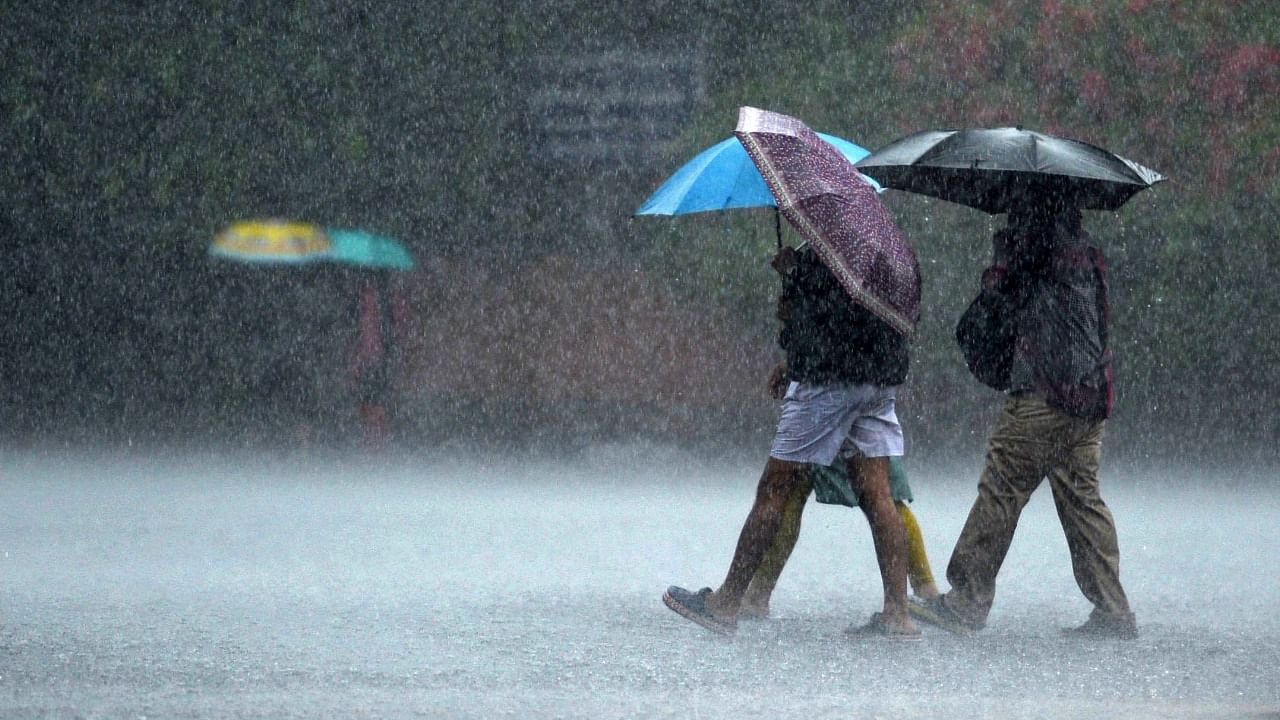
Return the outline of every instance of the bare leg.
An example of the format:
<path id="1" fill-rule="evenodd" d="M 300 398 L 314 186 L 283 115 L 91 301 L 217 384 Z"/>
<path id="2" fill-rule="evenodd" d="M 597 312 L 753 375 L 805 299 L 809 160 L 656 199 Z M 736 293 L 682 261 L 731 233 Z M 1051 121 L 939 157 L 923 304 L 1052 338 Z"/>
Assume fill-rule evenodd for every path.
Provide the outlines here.
<path id="1" fill-rule="evenodd" d="M 737 615 L 743 596 L 774 541 L 781 524 L 786 503 L 797 486 L 805 481 L 803 464 L 785 461 L 770 457 L 767 462 L 758 485 L 756 497 L 753 506 L 744 523 L 730 567 L 722 586 L 707 598 L 707 608 L 715 615 L 722 618 L 733 618 Z"/>
<path id="2" fill-rule="evenodd" d="M 812 485 L 805 472 L 804 480 L 796 486 L 786 503 L 782 521 L 773 543 L 749 585 L 742 602 L 740 614 L 763 618 L 768 617 L 771 596 L 799 536 L 802 516 Z"/>
<path id="3" fill-rule="evenodd" d="M 850 458 L 850 476 L 860 483 L 859 491 L 862 509 L 870 525 L 884 589 L 883 623 L 891 629 L 907 632 L 918 632 L 915 623 L 908 614 L 907 607 L 906 537 L 902 522 L 892 500 L 888 480 L 888 461 L 886 457 L 870 458 Z"/>

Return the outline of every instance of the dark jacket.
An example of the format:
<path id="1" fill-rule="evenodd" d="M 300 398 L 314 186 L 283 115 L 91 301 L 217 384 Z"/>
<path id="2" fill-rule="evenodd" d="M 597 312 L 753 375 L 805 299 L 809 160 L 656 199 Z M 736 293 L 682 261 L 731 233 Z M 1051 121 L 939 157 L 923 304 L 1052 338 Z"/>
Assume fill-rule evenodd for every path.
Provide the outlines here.
<path id="1" fill-rule="evenodd" d="M 783 277 L 783 288 L 779 300 L 779 318 L 783 321 L 778 342 L 786 354 L 789 379 L 814 384 L 872 384 L 882 386 L 896 386 L 905 382 L 909 364 L 909 349 L 907 339 L 852 299 L 814 252 L 806 247 L 799 252 L 797 266 Z"/>
<path id="2" fill-rule="evenodd" d="M 971 370 L 984 383 L 1009 392 L 1030 392 L 1042 396 L 1051 406 L 1076 417 L 1103 419 L 1110 415 L 1113 395 L 1110 352 L 1107 339 L 1109 308 L 1103 256 L 1076 222 L 1067 221 L 1019 231 L 1023 235 L 1012 240 L 1017 249 L 1009 263 L 998 262 L 984 272 L 983 290 L 957 325 L 957 337 Z"/>

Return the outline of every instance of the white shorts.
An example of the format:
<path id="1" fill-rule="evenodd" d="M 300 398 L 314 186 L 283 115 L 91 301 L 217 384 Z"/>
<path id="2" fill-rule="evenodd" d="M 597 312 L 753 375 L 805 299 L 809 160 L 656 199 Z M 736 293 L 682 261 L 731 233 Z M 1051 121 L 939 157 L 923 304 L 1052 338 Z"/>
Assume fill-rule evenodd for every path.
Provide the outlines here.
<path id="1" fill-rule="evenodd" d="M 856 452 L 866 457 L 900 456 L 904 454 L 904 436 L 895 411 L 896 388 L 868 384 L 854 385 L 819 385 L 791 382 L 784 398 L 781 415 L 770 453 L 771 457 L 792 462 L 829 465 L 838 457 L 848 458 Z"/>

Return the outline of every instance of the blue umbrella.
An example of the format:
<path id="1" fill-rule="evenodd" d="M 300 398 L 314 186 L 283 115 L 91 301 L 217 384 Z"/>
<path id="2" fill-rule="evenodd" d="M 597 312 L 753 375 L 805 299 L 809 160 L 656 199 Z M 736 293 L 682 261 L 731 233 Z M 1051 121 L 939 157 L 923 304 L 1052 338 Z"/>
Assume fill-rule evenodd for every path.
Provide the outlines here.
<path id="1" fill-rule="evenodd" d="M 761 207 L 776 207 L 774 197 L 738 139 L 731 137 L 703 151 L 679 169 L 651 195 L 637 211 L 635 215 L 678 215 L 738 208 Z M 819 137 L 831 144 L 853 163 L 868 155 L 869 151 L 849 141 L 835 136 L 819 133 Z M 868 182 L 880 189 L 879 185 L 867 178 Z"/>

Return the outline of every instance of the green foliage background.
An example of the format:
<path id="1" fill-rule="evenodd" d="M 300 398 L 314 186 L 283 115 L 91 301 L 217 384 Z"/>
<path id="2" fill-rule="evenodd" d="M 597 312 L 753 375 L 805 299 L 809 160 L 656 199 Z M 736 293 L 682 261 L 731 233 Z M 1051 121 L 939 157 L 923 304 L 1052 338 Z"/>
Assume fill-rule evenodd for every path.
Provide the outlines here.
<path id="1" fill-rule="evenodd" d="M 772 339 L 772 282 L 765 265 L 774 243 L 773 216 L 766 211 L 666 219 L 628 217 L 653 188 L 692 153 L 729 135 L 742 104 L 778 110 L 871 148 L 923 127 L 1018 124 L 1089 140 L 1156 168 L 1170 179 L 1115 213 L 1091 214 L 1087 225 L 1107 250 L 1114 289 L 1121 432 L 1169 438 L 1184 449 L 1226 442 L 1263 449 L 1276 439 L 1280 349 L 1269 327 L 1280 310 L 1276 234 L 1280 165 L 1280 17 L 1269 0 L 1179 3 L 1150 0 L 915 2 L 893 4 L 813 3 L 595 2 L 372 4 L 296 0 L 260 7 L 233 2 L 120 4 L 91 9 L 70 1 L 12 6 L 0 35 L 0 120 L 6 140 L 0 148 L 0 229 L 9 258 L 2 289 L 11 307 L 0 334 L 7 383 L 2 402 L 10 434 L 107 433 L 123 426 L 197 435 L 240 422 L 254 402 L 241 380 L 260 356 L 246 351 L 242 328 L 210 322 L 207 310 L 260 300 L 260 278 L 210 268 L 204 249 L 214 230 L 235 217 L 280 216 L 371 228 L 406 239 L 420 256 L 527 262 L 566 251 L 602 267 L 620 263 L 660 278 L 685 302 L 724 314 L 740 333 Z M 527 148 L 533 56 L 674 45 L 697 48 L 704 58 L 705 98 L 677 139 L 637 165 L 541 167 Z M 999 218 L 892 191 L 885 196 L 918 248 L 925 276 L 925 305 L 908 401 L 925 441 L 940 443 L 992 402 L 960 368 L 949 331 L 971 293 Z M 762 401 L 748 419 L 706 415 L 730 430 L 756 432 L 773 409 Z M 341 302 L 296 287 L 281 296 L 324 305 L 331 325 Z M 308 341 L 300 334 L 282 341 L 295 352 Z"/>

